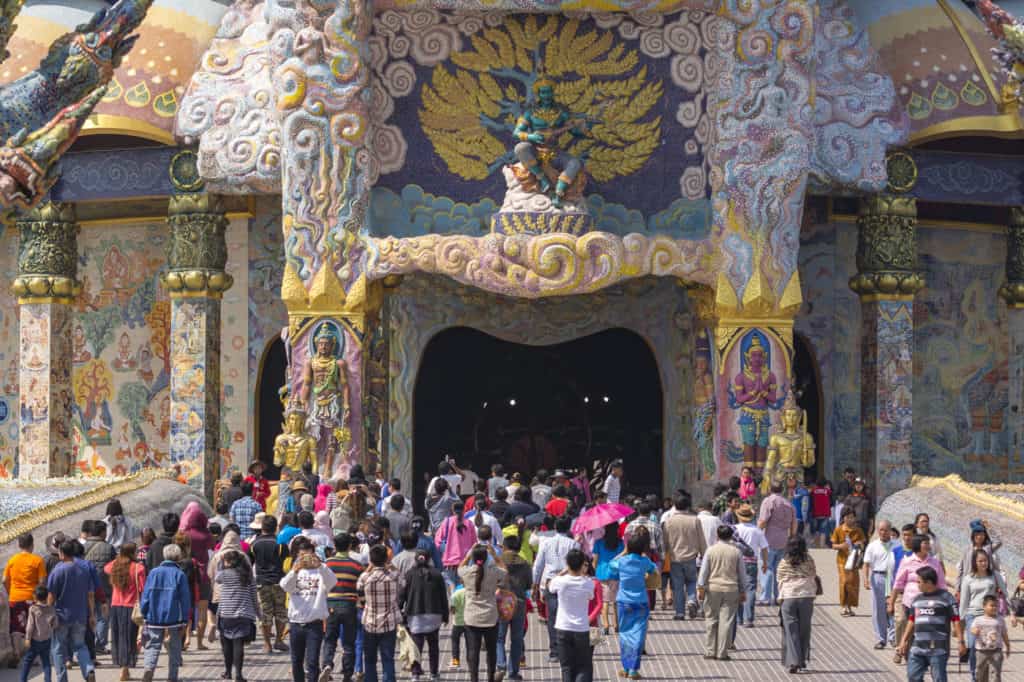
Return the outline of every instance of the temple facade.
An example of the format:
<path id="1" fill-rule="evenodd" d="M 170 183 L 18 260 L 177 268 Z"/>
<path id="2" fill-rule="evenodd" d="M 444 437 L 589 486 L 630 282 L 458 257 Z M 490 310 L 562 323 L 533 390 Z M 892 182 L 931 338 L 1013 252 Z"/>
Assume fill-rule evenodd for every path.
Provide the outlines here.
<path id="1" fill-rule="evenodd" d="M 484 469 L 496 460 L 528 472 L 540 465 L 637 457 L 633 471 L 662 491 L 726 479 L 745 465 L 763 468 L 787 399 L 802 407 L 816 454 L 808 472 L 834 478 L 848 465 L 866 477 L 880 498 L 907 487 L 915 474 L 1004 483 L 1023 474 L 1024 186 L 1018 167 L 1024 136 L 1009 17 L 1024 2 L 970 7 L 956 0 L 848 0 L 617 2 L 252 1 L 156 0 L 59 168 L 59 178 L 42 202 L 9 217 L 0 254 L 0 476 L 33 479 L 171 467 L 209 495 L 215 479 L 258 460 L 275 469 L 273 446 L 285 411 L 302 412 L 322 472 L 344 477 L 355 463 L 401 477 L 410 488 L 447 453 Z M 560 348 L 616 330 L 640 340 L 556 356 L 566 384 L 585 386 L 532 412 L 509 386 L 531 361 L 524 350 L 483 361 L 470 341 L 443 367 L 432 360 L 452 329 L 471 329 L 512 348 Z M 50 43 L 96 9 L 80 0 L 34 4 L 22 11 L 0 82 L 11 82 L 36 65 Z M 650 390 L 655 418 L 641 429 L 610 429 L 612 409 Z M 653 368 L 616 381 L 622 393 L 603 395 L 599 380 L 633 364 L 638 352 Z M 472 380 L 489 380 L 505 412 L 486 398 L 462 399 Z M 455 410 L 465 417 L 460 441 L 440 437 Z"/>

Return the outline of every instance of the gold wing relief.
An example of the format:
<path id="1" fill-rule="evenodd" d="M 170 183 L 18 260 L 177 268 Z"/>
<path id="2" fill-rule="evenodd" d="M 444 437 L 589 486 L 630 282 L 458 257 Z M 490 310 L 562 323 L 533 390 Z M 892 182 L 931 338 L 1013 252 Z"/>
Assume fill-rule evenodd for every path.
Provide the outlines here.
<path id="1" fill-rule="evenodd" d="M 503 23 L 472 36 L 461 51 L 452 54 L 449 64 L 435 65 L 429 82 L 422 85 L 419 118 L 425 134 L 450 172 L 466 180 L 484 180 L 513 158 L 505 158 L 512 141 L 512 131 L 540 70 L 555 82 L 555 99 L 573 114 L 591 114 L 602 108 L 600 120 L 593 125 L 589 137 L 574 140 L 567 131 L 558 141 L 558 146 L 575 155 L 587 154 L 586 171 L 599 183 L 636 173 L 661 143 L 661 116 L 651 114 L 663 97 L 663 81 L 641 64 L 637 51 L 623 45 L 612 31 L 593 28 L 581 29 L 580 21 L 560 16 L 508 16 Z"/>

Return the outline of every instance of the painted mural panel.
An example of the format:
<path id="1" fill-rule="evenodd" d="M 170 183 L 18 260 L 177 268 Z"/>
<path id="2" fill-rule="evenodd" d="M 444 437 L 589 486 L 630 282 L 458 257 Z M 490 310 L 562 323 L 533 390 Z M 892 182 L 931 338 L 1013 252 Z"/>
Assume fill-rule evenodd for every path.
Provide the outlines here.
<path id="1" fill-rule="evenodd" d="M 247 342 L 248 308 L 248 237 L 249 219 L 237 218 L 230 221 L 225 237 L 229 254 L 226 270 L 234 279 L 234 286 L 222 295 L 220 321 L 221 347 L 220 356 L 221 382 L 220 432 L 220 461 L 222 474 L 232 466 L 244 468 L 249 460 L 249 431 L 248 426 L 249 400 L 252 390 L 247 369 L 248 346 Z"/>
<path id="2" fill-rule="evenodd" d="M 542 74 L 554 80 L 556 99 L 572 112 L 589 115 L 590 137 L 564 140 L 572 154 L 583 157 L 591 180 L 588 199 L 599 230 L 615 233 L 652 232 L 695 240 L 706 236 L 709 222 L 708 177 L 704 159 L 711 132 L 705 85 L 721 67 L 707 49 L 718 30 L 718 16 L 698 11 L 628 16 L 620 14 L 583 18 L 548 15 L 447 13 L 419 8 L 411 12 L 382 11 L 375 18 L 370 44 L 374 74 L 372 109 L 380 115 L 373 139 L 381 177 L 371 196 L 371 230 L 374 235 L 406 237 L 426 233 L 483 234 L 506 189 L 501 167 L 515 162 L 513 128 L 535 83 Z"/>
<path id="3" fill-rule="evenodd" d="M 0 408 L 0 417 L 7 416 L 0 420 L 0 479 L 17 475 L 17 453 L 19 430 L 19 422 L 17 414 L 19 380 L 18 372 L 19 316 L 20 309 L 10 289 L 10 285 L 17 272 L 18 235 L 16 230 L 5 230 L 0 245 L 0 400 L 3 404 Z"/>

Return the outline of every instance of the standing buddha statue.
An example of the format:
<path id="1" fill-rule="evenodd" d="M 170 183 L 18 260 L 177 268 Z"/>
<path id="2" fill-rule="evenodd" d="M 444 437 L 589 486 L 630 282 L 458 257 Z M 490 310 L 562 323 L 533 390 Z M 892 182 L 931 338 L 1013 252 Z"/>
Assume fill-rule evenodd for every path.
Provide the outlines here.
<path id="1" fill-rule="evenodd" d="M 308 433 L 316 440 L 316 458 L 322 472 L 329 477 L 333 475 L 333 459 L 349 441 L 350 397 L 347 366 L 344 360 L 336 356 L 336 336 L 327 323 L 322 323 L 313 339 L 316 350 L 304 372 L 304 379 L 300 398 L 303 403 L 309 406 Z"/>
<path id="2" fill-rule="evenodd" d="M 761 486 L 763 494 L 767 494 L 773 483 L 784 483 L 788 477 L 795 477 L 797 481 L 803 481 L 805 469 L 815 464 L 815 444 L 813 438 L 806 431 L 806 413 L 796 405 L 791 392 L 781 413 L 782 431 L 774 433 L 770 436 L 767 455 L 767 461 Z"/>

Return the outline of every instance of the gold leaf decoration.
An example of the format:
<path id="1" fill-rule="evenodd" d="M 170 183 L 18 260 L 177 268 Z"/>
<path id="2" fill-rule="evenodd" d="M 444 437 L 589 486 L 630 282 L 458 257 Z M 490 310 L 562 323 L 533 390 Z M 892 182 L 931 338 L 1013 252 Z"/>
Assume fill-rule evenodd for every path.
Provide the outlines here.
<path id="1" fill-rule="evenodd" d="M 662 81 L 641 64 L 638 52 L 617 41 L 615 33 L 557 15 L 539 16 L 510 15 L 499 25 L 474 35 L 462 51 L 452 54 L 450 63 L 435 65 L 429 82 L 422 85 L 419 119 L 427 138 L 450 172 L 466 180 L 482 180 L 494 173 L 497 163 L 514 144 L 511 128 L 531 94 L 531 87 L 541 69 L 556 82 L 555 93 L 558 103 L 573 114 L 588 114 L 599 118 L 587 138 L 575 139 L 567 132 L 558 140 L 561 147 L 576 155 L 588 152 L 587 171 L 596 181 L 604 182 L 639 171 L 661 143 L 661 116 L 655 114 L 664 92 Z"/>

